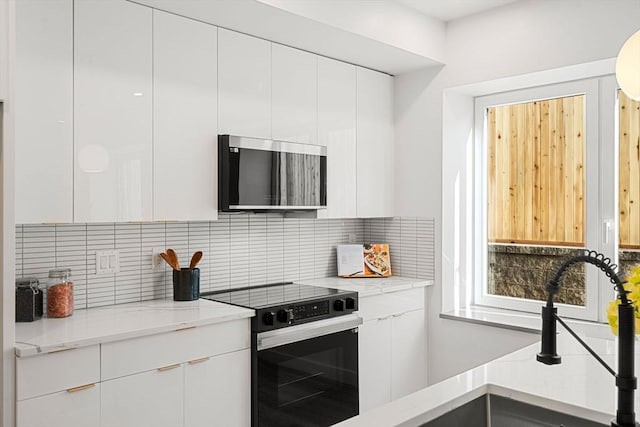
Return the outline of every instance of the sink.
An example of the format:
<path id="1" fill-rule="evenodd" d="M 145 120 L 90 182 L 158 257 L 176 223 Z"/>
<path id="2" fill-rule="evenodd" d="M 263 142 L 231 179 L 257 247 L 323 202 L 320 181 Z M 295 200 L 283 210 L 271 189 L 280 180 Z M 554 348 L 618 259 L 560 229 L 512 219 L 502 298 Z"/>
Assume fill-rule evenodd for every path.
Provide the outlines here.
<path id="1" fill-rule="evenodd" d="M 556 427 L 603 427 L 607 425 L 580 418 L 508 398 L 491 394 L 485 394 L 437 418 L 422 425 L 422 427 Z"/>

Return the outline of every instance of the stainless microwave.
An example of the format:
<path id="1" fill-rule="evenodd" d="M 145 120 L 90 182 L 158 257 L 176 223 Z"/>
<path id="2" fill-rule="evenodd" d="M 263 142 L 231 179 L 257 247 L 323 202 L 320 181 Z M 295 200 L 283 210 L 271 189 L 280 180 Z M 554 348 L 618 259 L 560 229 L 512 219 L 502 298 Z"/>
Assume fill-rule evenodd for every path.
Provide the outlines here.
<path id="1" fill-rule="evenodd" d="M 226 212 L 241 211 L 277 211 L 314 210 L 326 208 L 326 147 L 323 146 L 227 135 L 218 135 L 218 194 L 219 210 Z"/>

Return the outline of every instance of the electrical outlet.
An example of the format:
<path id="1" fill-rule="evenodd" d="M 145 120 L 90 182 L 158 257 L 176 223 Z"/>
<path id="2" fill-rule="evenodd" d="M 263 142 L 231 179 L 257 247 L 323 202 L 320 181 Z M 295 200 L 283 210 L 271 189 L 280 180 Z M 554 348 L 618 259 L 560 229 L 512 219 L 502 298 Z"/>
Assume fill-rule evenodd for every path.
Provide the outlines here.
<path id="1" fill-rule="evenodd" d="M 348 233 L 348 243 L 352 244 L 355 243 L 357 238 L 356 233 Z"/>
<path id="2" fill-rule="evenodd" d="M 162 253 L 166 250 L 165 249 L 160 247 L 157 247 L 152 249 L 151 258 L 151 268 L 154 269 L 162 267 L 162 265 L 164 261 L 160 255 Z"/>
<path id="3" fill-rule="evenodd" d="M 119 251 L 115 250 L 109 250 L 107 251 L 96 251 L 95 255 L 96 263 L 96 274 L 114 274 L 119 272 Z"/>

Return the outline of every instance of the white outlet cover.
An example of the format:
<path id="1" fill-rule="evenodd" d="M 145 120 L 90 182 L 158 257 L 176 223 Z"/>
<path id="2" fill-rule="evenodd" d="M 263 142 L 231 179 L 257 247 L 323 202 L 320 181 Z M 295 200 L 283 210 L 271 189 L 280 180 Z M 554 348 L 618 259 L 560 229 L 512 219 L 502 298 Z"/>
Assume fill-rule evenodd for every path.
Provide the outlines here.
<path id="1" fill-rule="evenodd" d="M 157 247 L 152 249 L 151 258 L 151 267 L 152 269 L 161 268 L 163 265 L 164 261 L 160 255 L 162 253 L 166 250 L 165 249 L 160 247 Z"/>
<path id="2" fill-rule="evenodd" d="M 115 250 L 109 250 L 107 251 L 96 251 L 95 255 L 96 257 L 96 274 L 114 274 L 119 272 L 119 251 Z"/>

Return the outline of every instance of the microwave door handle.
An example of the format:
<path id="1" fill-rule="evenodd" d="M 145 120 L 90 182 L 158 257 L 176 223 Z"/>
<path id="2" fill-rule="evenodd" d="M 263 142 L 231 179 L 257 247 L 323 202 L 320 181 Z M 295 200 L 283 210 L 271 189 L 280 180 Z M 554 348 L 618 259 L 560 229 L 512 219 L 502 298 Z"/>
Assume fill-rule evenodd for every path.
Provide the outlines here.
<path id="1" fill-rule="evenodd" d="M 297 326 L 270 331 L 257 334 L 257 350 L 260 351 L 288 344 L 318 337 L 355 328 L 363 323 L 363 319 L 354 314 L 354 315 L 343 316 L 322 321 L 315 321 Z"/>

